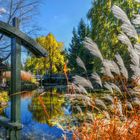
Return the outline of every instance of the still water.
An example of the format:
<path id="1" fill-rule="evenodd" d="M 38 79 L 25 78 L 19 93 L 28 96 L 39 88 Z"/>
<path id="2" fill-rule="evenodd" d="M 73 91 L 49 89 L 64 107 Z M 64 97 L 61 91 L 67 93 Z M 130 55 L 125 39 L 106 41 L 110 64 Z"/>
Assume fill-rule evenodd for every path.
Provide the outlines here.
<path id="1" fill-rule="evenodd" d="M 70 107 L 69 105 L 65 105 L 65 100 L 63 96 L 63 93 L 57 93 L 57 90 L 51 90 L 51 94 L 50 92 L 46 92 L 41 98 L 37 95 L 37 91 L 29 92 L 23 94 L 21 100 L 21 118 L 23 126 L 22 133 L 22 139 L 27 140 L 61 140 L 65 139 L 63 137 L 64 133 L 66 135 L 68 140 L 71 140 L 72 138 L 72 133 L 68 131 L 64 131 L 57 126 L 54 122 L 52 124 L 51 120 L 54 120 L 58 118 L 66 116 L 71 115 Z M 8 108 L 5 109 L 5 116 L 9 118 L 10 116 L 10 102 Z"/>

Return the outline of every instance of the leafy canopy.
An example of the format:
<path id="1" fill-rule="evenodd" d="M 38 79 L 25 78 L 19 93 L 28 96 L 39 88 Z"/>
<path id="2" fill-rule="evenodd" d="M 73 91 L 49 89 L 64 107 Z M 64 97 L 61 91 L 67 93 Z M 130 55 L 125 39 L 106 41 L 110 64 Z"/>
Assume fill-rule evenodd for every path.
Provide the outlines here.
<path id="1" fill-rule="evenodd" d="M 33 57 L 29 58 L 28 59 L 26 63 L 26 69 L 29 70 L 30 70 L 35 74 L 39 73 L 40 74 L 45 74 L 46 72 L 49 73 L 56 73 L 61 72 L 63 71 L 64 61 L 63 48 L 63 44 L 62 42 L 58 42 L 54 36 L 54 35 L 50 33 L 46 36 L 42 36 L 36 39 L 37 41 L 41 46 L 47 50 L 48 54 L 49 55 L 45 58 L 37 58 Z"/>
<path id="2" fill-rule="evenodd" d="M 89 54 L 85 48 L 84 49 L 83 42 L 86 36 L 90 36 L 90 30 L 88 24 L 87 26 L 83 19 L 82 18 L 79 24 L 77 30 L 75 27 L 73 30 L 73 36 L 70 44 L 69 53 L 69 67 L 71 68 L 71 72 L 78 72 L 76 73 L 82 72 L 78 65 L 77 66 L 76 58 L 79 57 L 83 60 L 86 65 L 86 67 L 90 67 L 91 63 L 90 65 L 91 60 L 90 62 L 91 55 L 89 56 Z M 87 57 L 88 54 L 89 57 Z"/>
<path id="3" fill-rule="evenodd" d="M 126 1 L 118 0 L 93 0 L 91 7 L 88 12 L 87 16 L 89 21 L 90 21 L 90 29 L 88 25 L 86 25 L 82 20 L 78 26 L 77 31 L 75 28 L 73 31 L 73 35 L 69 50 L 70 54 L 69 61 L 70 66 L 73 72 L 79 72 L 80 71 L 75 60 L 76 60 L 77 57 L 80 57 L 85 64 L 87 69 L 87 72 L 90 73 L 94 71 L 100 71 L 101 63 L 99 59 L 95 58 L 93 62 L 93 57 L 89 55 L 89 52 L 83 48 L 83 42 L 85 37 L 89 37 L 93 39 L 92 40 L 96 42 L 104 58 L 111 60 L 115 60 L 115 55 L 117 52 L 120 53 L 127 67 L 129 66 L 130 60 L 130 59 L 126 45 L 120 42 L 117 37 L 120 32 L 121 34 L 121 21 L 118 21 L 114 16 L 111 10 L 112 6 L 116 5 L 120 7 L 125 11 L 128 16 L 129 20 L 133 20 L 133 14 L 137 15 L 139 11 L 140 7 L 140 3 L 137 2 L 133 0 L 124 0 Z M 132 43 L 135 43 L 135 40 L 131 39 Z"/>
<path id="4" fill-rule="evenodd" d="M 127 54 L 127 50 L 122 43 L 118 40 L 117 36 L 121 31 L 121 22 L 116 19 L 113 14 L 111 10 L 111 8 L 113 5 L 117 5 L 123 9 L 127 14 L 129 19 L 131 19 L 134 14 L 138 14 L 139 8 L 140 8 L 140 4 L 133 0 L 128 0 L 124 1 L 120 0 L 106 0 L 108 1 L 100 0 L 94 0 L 90 9 L 88 13 L 88 19 L 90 20 L 91 26 L 91 37 L 98 45 L 101 50 L 102 53 L 105 58 L 113 59 L 116 52 L 118 52 L 122 54 L 123 58 L 125 58 L 128 62 Z"/>

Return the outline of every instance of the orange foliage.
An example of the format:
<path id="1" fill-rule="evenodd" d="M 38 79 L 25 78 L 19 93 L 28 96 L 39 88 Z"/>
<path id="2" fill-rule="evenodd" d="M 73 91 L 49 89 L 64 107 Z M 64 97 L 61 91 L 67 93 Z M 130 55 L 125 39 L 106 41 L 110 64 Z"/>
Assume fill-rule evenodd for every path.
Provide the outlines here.
<path id="1" fill-rule="evenodd" d="M 67 82 L 68 85 L 68 73 L 67 64 L 65 62 L 64 67 L 64 69 L 63 69 Z"/>
<path id="2" fill-rule="evenodd" d="M 31 81 L 33 77 L 34 76 L 30 73 L 25 71 L 21 71 L 21 80 L 26 81 Z M 10 79 L 11 77 L 11 72 L 9 71 L 7 71 L 3 73 L 3 78 Z"/>
<path id="3" fill-rule="evenodd" d="M 49 119 L 49 116 L 46 109 L 45 104 L 41 96 L 39 96 L 38 99 L 42 107 L 47 118 Z"/>
<path id="4" fill-rule="evenodd" d="M 123 122 L 121 121 L 117 118 L 111 119 L 113 120 L 101 119 L 95 119 L 94 122 L 90 123 L 83 123 L 83 125 L 76 129 L 73 136 L 73 140 L 77 140 L 78 137 L 81 140 L 140 140 L 140 116 L 138 115 L 134 115 L 130 118 L 126 120 L 128 121 Z"/>

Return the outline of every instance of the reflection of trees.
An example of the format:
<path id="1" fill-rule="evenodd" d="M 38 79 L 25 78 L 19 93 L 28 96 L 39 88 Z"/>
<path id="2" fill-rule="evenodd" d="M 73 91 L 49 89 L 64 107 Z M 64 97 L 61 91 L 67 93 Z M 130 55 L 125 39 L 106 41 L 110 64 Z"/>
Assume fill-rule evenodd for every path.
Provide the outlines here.
<path id="1" fill-rule="evenodd" d="M 28 91 L 24 91 L 26 92 L 22 92 L 21 97 L 23 99 L 28 99 L 32 98 L 32 97 L 34 94 L 33 90 L 32 92 Z"/>
<path id="2" fill-rule="evenodd" d="M 5 109 L 9 106 L 8 105 L 2 106 L 0 104 L 0 116 L 5 116 L 6 117 Z"/>
<path id="3" fill-rule="evenodd" d="M 32 113 L 33 115 L 33 119 L 36 121 L 44 124 L 47 123 L 49 124 L 49 122 L 51 119 L 55 119 L 56 118 L 57 120 L 57 117 L 63 115 L 64 113 L 63 109 L 62 111 L 62 106 L 64 102 L 64 97 L 61 97 L 55 94 L 49 92 L 47 93 L 43 96 L 41 96 L 41 102 L 38 96 L 33 97 L 30 106 L 29 104 L 29 109 Z"/>
<path id="4" fill-rule="evenodd" d="M 8 97 L 8 93 L 3 91 L 0 91 L 0 114 L 1 116 L 4 112 L 4 109 L 7 107 L 9 99 Z"/>
<path id="5" fill-rule="evenodd" d="M 5 114 L 4 113 L 4 109 L 7 107 L 0 107 L 0 115 L 4 116 Z"/>

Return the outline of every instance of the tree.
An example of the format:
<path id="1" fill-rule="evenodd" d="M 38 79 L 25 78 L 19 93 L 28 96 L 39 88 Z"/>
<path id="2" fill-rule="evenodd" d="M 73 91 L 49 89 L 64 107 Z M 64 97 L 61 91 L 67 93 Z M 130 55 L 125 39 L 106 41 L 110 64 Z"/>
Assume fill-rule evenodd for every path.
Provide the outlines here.
<path id="1" fill-rule="evenodd" d="M 45 48 L 48 53 L 48 56 L 45 58 L 36 58 L 34 57 L 28 58 L 26 64 L 25 63 L 26 70 L 31 70 L 34 74 L 38 74 L 38 73 L 43 75 L 44 74 L 47 72 L 49 74 L 62 72 L 63 71 L 64 63 L 63 47 L 63 43 L 61 42 L 57 42 L 57 41 L 53 34 L 50 33 L 46 36 L 42 36 L 36 39 L 39 44 L 44 48 Z"/>
<path id="2" fill-rule="evenodd" d="M 106 0 L 108 1 L 100 0 L 94 0 L 92 4 L 92 6 L 88 13 L 88 19 L 90 20 L 91 24 L 91 36 L 93 40 L 97 43 L 104 57 L 108 59 L 114 59 L 114 55 L 118 52 L 122 54 L 122 56 L 127 63 L 129 63 L 128 61 L 127 48 L 118 40 L 117 36 L 121 31 L 121 25 L 120 21 L 117 21 L 114 16 L 111 10 L 112 5 L 115 5 L 113 4 L 120 6 L 127 14 L 130 19 L 131 19 L 133 14 L 137 14 L 140 7 L 140 4 L 136 2 L 133 0 L 124 0 L 126 1 L 118 0 Z"/>
<path id="3" fill-rule="evenodd" d="M 74 27 L 73 31 L 73 35 L 70 46 L 69 51 L 69 67 L 70 67 L 72 72 L 81 72 L 81 68 L 80 70 L 79 67 L 76 62 L 76 58 L 79 57 L 85 62 L 86 66 L 86 67 L 90 67 L 89 66 L 91 62 L 89 59 L 91 58 L 88 55 L 91 55 L 89 53 L 85 53 L 88 51 L 83 47 L 83 42 L 85 38 L 85 37 L 90 36 L 90 30 L 89 26 L 86 25 L 83 19 L 82 18 L 78 26 L 78 27 L 77 31 Z M 89 54 L 87 55 L 84 54 Z"/>
<path id="4" fill-rule="evenodd" d="M 73 35 L 70 46 L 69 51 L 69 57 L 68 55 L 69 62 L 69 66 L 71 69 L 71 71 L 75 71 L 76 69 L 76 65 L 77 67 L 76 62 L 76 57 L 78 56 L 78 52 L 79 48 L 80 48 L 79 43 L 78 35 L 75 28 L 73 28 Z"/>
<path id="5" fill-rule="evenodd" d="M 12 19 L 15 17 L 19 18 L 20 22 L 21 30 L 25 30 L 23 31 L 29 34 L 34 32 L 37 28 L 36 26 L 35 28 L 34 22 L 32 22 L 37 12 L 37 6 L 38 6 L 40 1 L 38 0 L 6 0 L 2 0 L 1 2 L 0 0 L 1 5 L 0 6 L 0 12 L 1 20 L 9 24 L 12 24 Z M 11 53 L 10 46 L 11 40 L 7 37 L 2 34 L 0 34 L 0 58 L 4 61 L 8 59 Z"/>

